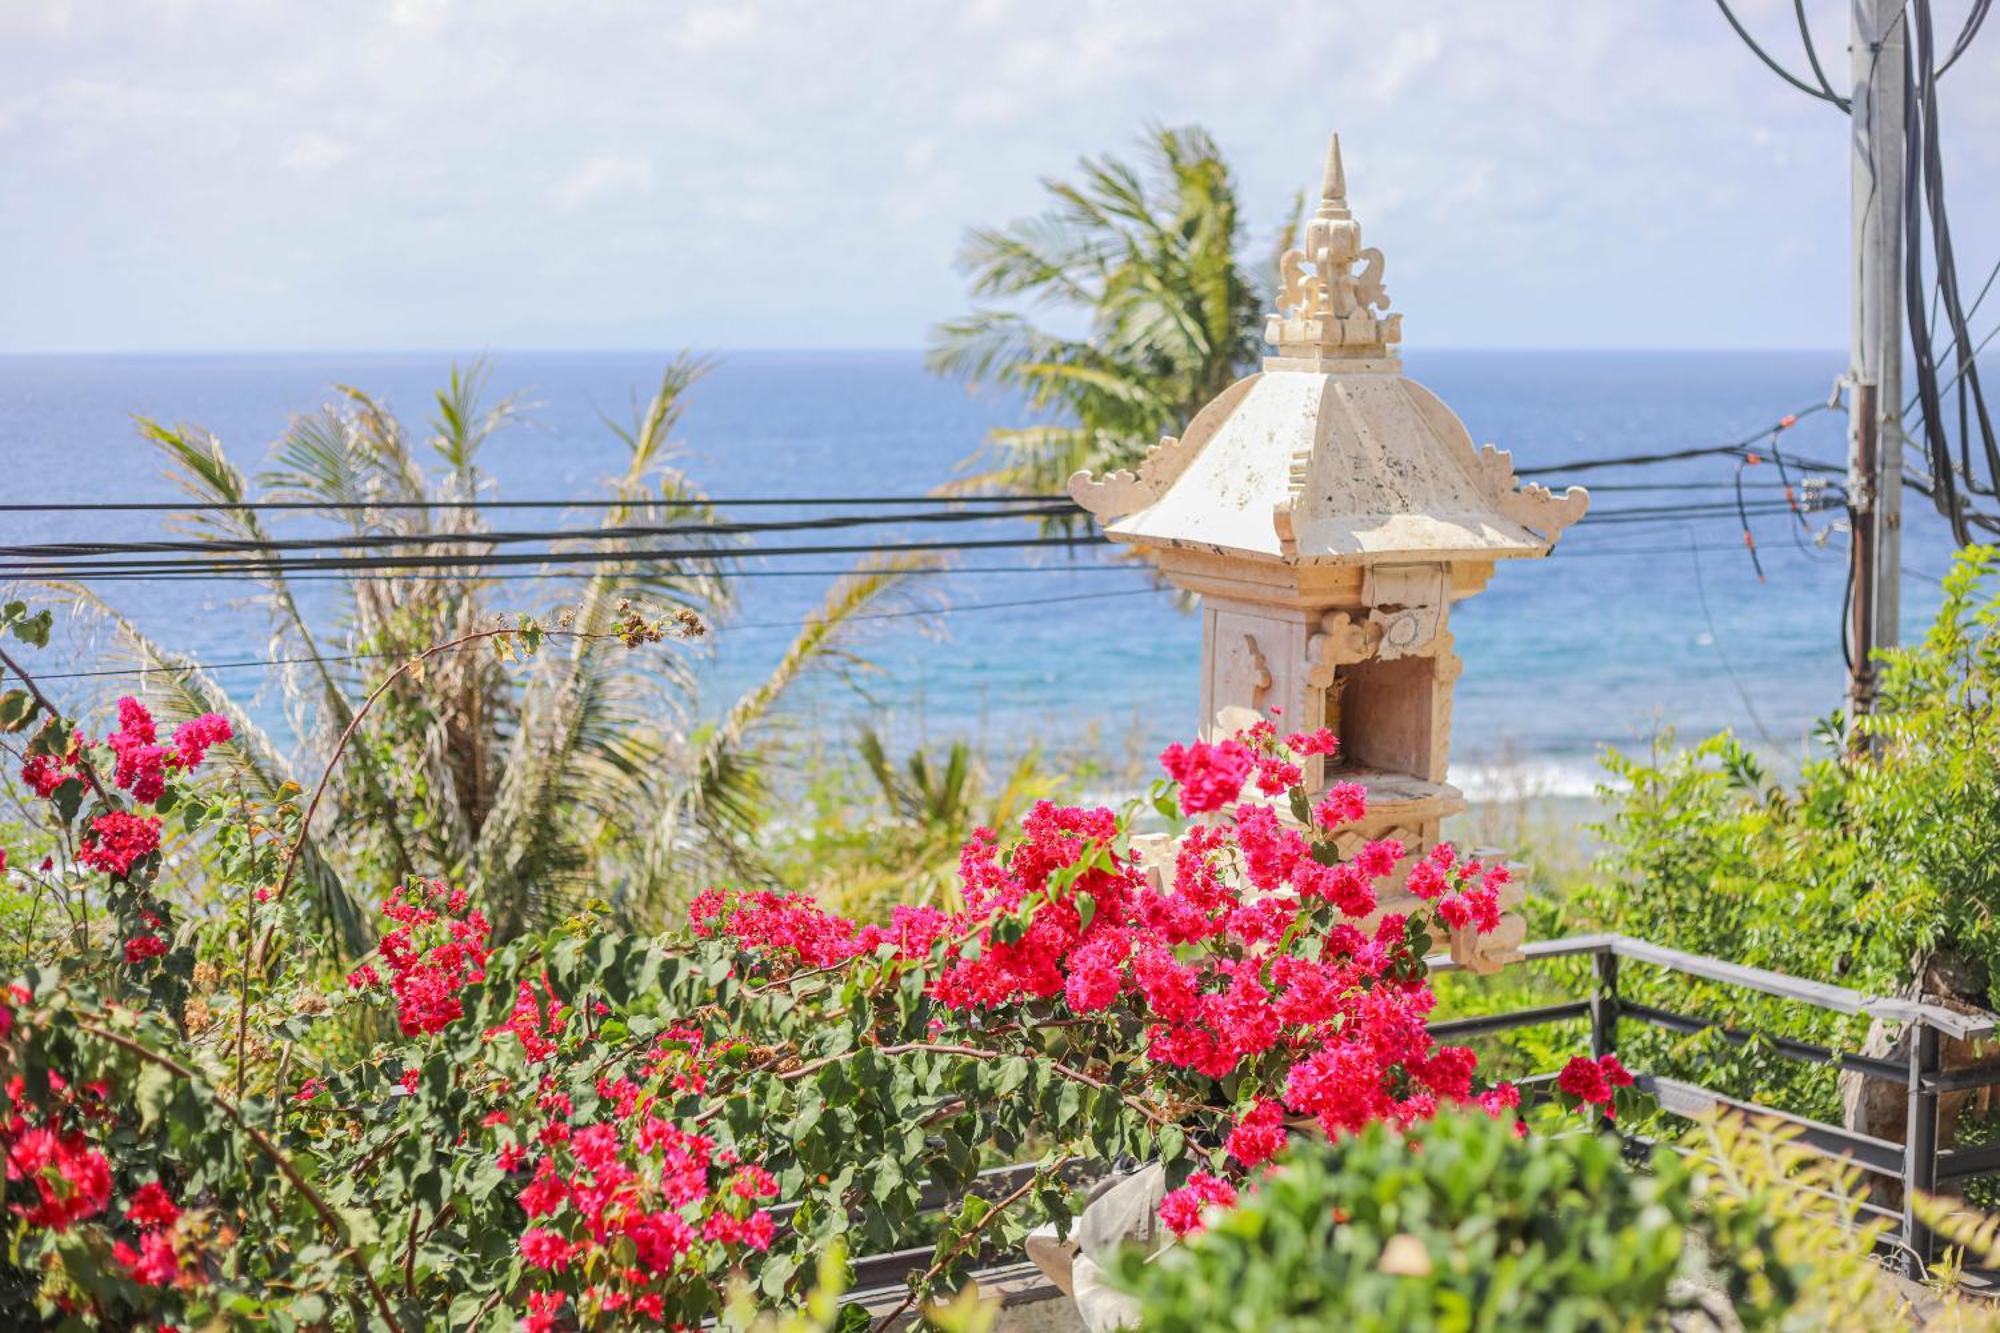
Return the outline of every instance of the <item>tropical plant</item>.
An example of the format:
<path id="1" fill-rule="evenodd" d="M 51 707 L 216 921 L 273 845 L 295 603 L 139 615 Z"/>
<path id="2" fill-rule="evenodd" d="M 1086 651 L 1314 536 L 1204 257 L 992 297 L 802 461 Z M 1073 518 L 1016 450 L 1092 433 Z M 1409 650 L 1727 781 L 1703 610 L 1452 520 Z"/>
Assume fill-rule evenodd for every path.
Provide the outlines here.
<path id="1" fill-rule="evenodd" d="M 899 902 L 957 907 L 958 852 L 977 827 L 1002 828 L 1015 825 L 1036 801 L 1073 795 L 1092 763 L 1085 755 L 1047 759 L 1039 748 L 1030 748 L 996 775 L 967 741 L 954 740 L 939 749 L 913 748 L 898 764 L 878 728 L 864 725 L 853 740 L 852 753 L 825 753 L 809 765 L 815 778 L 791 807 L 792 819 L 770 830 L 768 855 L 789 887 L 811 893 L 847 914 L 874 915 Z"/>
<path id="2" fill-rule="evenodd" d="M 1870 753 L 1856 764 L 1851 796 L 1860 855 L 1878 884 L 1883 915 L 1906 924 L 1895 936 L 1907 953 L 1950 952 L 1964 963 L 1976 984 L 2000 976 L 2000 770 L 2000 584 L 2000 547 L 1970 547 L 1960 553 L 1944 579 L 1942 604 L 1923 640 L 1879 655 L 1879 698 L 1875 708 L 1854 722 Z"/>
<path id="3" fill-rule="evenodd" d="M 960 257 L 977 304 L 971 314 L 935 328 L 928 359 L 933 370 L 1018 391 L 1043 421 L 995 431 L 961 489 L 1037 494 L 1060 493 L 1075 470 L 1129 468 L 1162 433 L 1179 432 L 1198 409 L 1253 367 L 1260 353 L 1262 321 L 1289 225 L 1265 265 L 1248 260 L 1233 175 L 1212 138 L 1199 128 L 1148 130 L 1138 166 L 1111 155 L 1081 161 L 1079 181 L 1045 181 L 1054 205 L 1037 217 L 970 231 Z M 1088 336 L 1068 337 L 1035 324 L 1020 303 L 1088 319 Z"/>
<path id="4" fill-rule="evenodd" d="M 1890 1223 L 1868 1204 L 1861 1169 L 1802 1145 L 1796 1125 L 1729 1115 L 1708 1115 L 1642 1166 L 1612 1134 L 1517 1135 L 1482 1117 L 1453 1114 L 1405 1130 L 1384 1122 L 1338 1144 L 1305 1143 L 1226 1211 L 1209 1210 L 1204 1228 L 1183 1246 L 1150 1256 L 1133 1249 L 1116 1258 L 1113 1280 L 1138 1297 L 1144 1329 L 1479 1329 L 1483 1328 L 1867 1330 L 1911 1326 L 1973 1330 L 2000 1326 L 1991 1305 L 1952 1287 L 1962 1262 L 2000 1263 L 2000 1218 L 1969 1215 L 1934 1197 L 1918 1197 L 1916 1211 L 1957 1247 L 1939 1266 L 1921 1313 L 1880 1259 Z"/>
<path id="5" fill-rule="evenodd" d="M 964 909 L 900 906 L 883 925 L 861 925 L 798 895 L 715 889 L 694 902 L 688 928 L 652 938 L 607 931 L 585 915 L 503 945 L 474 895 L 441 879 L 409 878 L 381 901 L 380 945 L 336 980 L 296 887 L 315 807 L 334 777 L 266 802 L 212 762 L 232 740 L 229 719 L 206 713 L 165 732 L 137 699 L 121 700 L 116 730 L 94 739 L 61 715 L 11 656 L 0 725 L 50 828 L 46 863 L 6 872 L 7 892 L 52 903 L 31 969 L 0 997 L 0 1140 L 15 1228 L 0 1287 L 8 1326 L 532 1329 L 728 1318 L 724 1294 L 742 1284 L 824 1326 L 827 1252 L 933 1247 L 905 1311 L 1041 1217 L 1068 1217 L 1067 1168 L 1132 1155 L 1204 1190 L 1272 1153 L 1278 1104 L 1338 1133 L 1473 1102 L 1505 1117 L 1512 1090 L 1474 1091 L 1471 1054 L 1432 1040 L 1422 959 L 1434 930 L 1492 928 L 1503 873 L 1438 852 L 1406 882 L 1426 905 L 1361 932 L 1400 848 L 1377 842 L 1342 861 L 1329 831 L 1362 814 L 1359 787 L 1307 805 L 1297 755 L 1331 748 L 1325 733 L 1279 740 L 1267 725 L 1234 741 L 1169 749 L 1161 800 L 1196 826 L 1169 887 L 1148 881 L 1114 812 L 1037 804 L 1010 845 L 980 834 L 963 850 Z M 643 652 L 684 625 L 671 614 L 598 631 L 531 619 L 472 632 L 502 665 L 586 638 L 608 651 Z M 195 899 L 167 871 L 194 841 L 207 842 L 219 880 Z M 1019 1184 L 997 1196 L 974 1189 L 982 1166 L 1039 1157 Z M 0 630 L 39 642 L 47 623 L 7 606 Z M 339 762 L 389 693 L 362 702 Z M 932 1190 L 964 1196 L 942 1220 L 925 1211 Z M 447 640 L 403 664 L 406 672 L 464 645 Z M 1305 811 L 1289 830 L 1259 794 Z M 933 1316 L 971 1329 L 981 1313 L 965 1306 Z"/>
<path id="6" fill-rule="evenodd" d="M 1924 976 L 1950 975 L 1959 981 L 1959 998 L 1989 1004 L 2000 957 L 2000 871 L 2000 598 L 1993 587 L 2000 551 L 1975 547 L 1962 551 L 1946 580 L 1944 602 L 1923 641 L 1882 653 L 1877 706 L 1849 727 L 1837 716 L 1819 730 L 1824 751 L 1787 784 L 1729 733 L 1681 749 L 1662 736 L 1644 758 L 1611 753 L 1597 877 L 1579 883 L 1560 910 L 1566 929 L 1617 929 L 1672 947 L 1879 994 L 1899 993 Z M 1836 1122 L 1843 1110 L 1834 1070 L 1789 1060 L 1766 1041 L 1739 1045 L 1717 1031 L 1686 1035 L 1635 1031 L 1628 1044 L 1637 1063 L 1793 1112 Z M 1856 1050 L 1868 1036 L 1866 1022 L 1748 994 L 1737 988 L 1663 979 L 1640 970 L 1620 978 L 1626 995 L 1744 1029 Z"/>
<path id="7" fill-rule="evenodd" d="M 858 616 L 899 592 L 905 564 L 867 564 L 838 583 L 770 676 L 707 723 L 691 659 L 602 652 L 601 635 L 638 609 L 719 623 L 728 617 L 731 541 L 714 533 L 718 515 L 673 462 L 672 434 L 703 365 L 684 356 L 670 365 L 629 426 L 613 427 L 626 449 L 625 469 L 609 486 L 599 525 L 551 542 L 551 566 L 587 553 L 591 563 L 560 587 L 576 637 L 516 674 L 487 651 L 438 652 L 418 672 L 397 669 L 423 648 L 461 640 L 494 622 L 492 599 L 506 580 L 490 559 L 520 551 L 523 533 L 492 531 L 475 503 L 493 492 L 480 458 L 485 445 L 519 415 L 515 400 L 482 407 L 483 372 L 453 373 L 423 444 L 375 398 L 343 386 L 339 402 L 292 422 L 258 487 L 200 427 L 142 423 L 192 504 L 178 523 L 210 561 L 250 560 L 272 616 L 272 656 L 285 661 L 285 703 L 296 741 L 268 734 L 248 707 L 188 655 L 150 638 L 93 591 L 78 589 L 78 600 L 108 615 L 155 708 L 167 719 L 218 712 L 235 728 L 228 765 L 247 791 L 270 801 L 312 767 L 351 726 L 350 759 L 313 826 L 302 872 L 326 923 L 349 954 L 368 946 L 369 923 L 356 901 L 414 874 L 445 875 L 476 889 L 502 941 L 602 896 L 627 920 L 653 920 L 711 877 L 771 883 L 756 840 L 771 797 L 766 771 L 785 694 L 797 680 L 829 665 L 851 665 Z M 322 535 L 283 543 L 249 501 L 293 503 Z M 339 577 L 332 609 L 296 586 L 299 561 L 324 563 Z M 665 562 L 646 553 L 665 534 L 682 555 Z M 387 553 L 402 563 L 392 570 L 366 563 Z"/>
<path id="8" fill-rule="evenodd" d="M 1697 1177 L 1676 1153 L 1662 1148 L 1643 1172 L 1626 1163 L 1615 1135 L 1516 1135 L 1509 1126 L 1475 1115 L 1451 1114 L 1405 1131 L 1379 1123 L 1336 1145 L 1306 1145 L 1186 1243 L 1150 1257 L 1131 1249 L 1119 1256 L 1113 1280 L 1140 1299 L 1140 1326 L 1159 1333 L 1231 1329 L 1278 1333 L 1335 1327 L 1385 1333 L 1429 1329 L 1626 1329 L 1704 1326 L 1705 1293 L 1687 1282 L 1708 1261 L 1730 1317 L 1705 1326 L 1769 1329 L 1798 1300 L 1807 1268 L 1765 1255 L 1769 1227 L 1753 1207 L 1718 1213 L 1697 1207 Z"/>

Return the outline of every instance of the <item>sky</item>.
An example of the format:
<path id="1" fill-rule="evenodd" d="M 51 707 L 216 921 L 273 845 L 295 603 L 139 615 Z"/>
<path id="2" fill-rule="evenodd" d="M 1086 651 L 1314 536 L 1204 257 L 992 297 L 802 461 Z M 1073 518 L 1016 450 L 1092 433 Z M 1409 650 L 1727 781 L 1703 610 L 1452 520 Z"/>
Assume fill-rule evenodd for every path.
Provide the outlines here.
<path id="1" fill-rule="evenodd" d="M 1388 284 L 1412 347 L 1838 348 L 1847 342 L 1849 191 L 1846 117 L 1782 84 L 1745 49 L 1706 0 L 1238 0 L 845 0 L 705 4 L 574 0 L 0 0 L 0 352 L 403 349 L 915 347 L 968 302 L 955 258 L 966 226 L 1031 215 L 1080 155 L 1131 148 L 1148 122 L 1207 126 L 1234 165 L 1255 236 L 1269 237 L 1298 189 L 1315 183 L 1328 131 L 1341 131 L 1353 207 L 1369 242 L 1386 251 Z M 2000 241 L 2000 24 L 1946 77 L 1942 117 L 1963 273 L 1983 277 Z M 1789 0 L 1739 0 L 1749 27 L 1794 68 L 1805 68 Z M 1846 2 L 1811 0 L 1824 64 L 1845 82 Z M 1954 34 L 1965 0 L 1937 0 L 1939 30 Z"/>

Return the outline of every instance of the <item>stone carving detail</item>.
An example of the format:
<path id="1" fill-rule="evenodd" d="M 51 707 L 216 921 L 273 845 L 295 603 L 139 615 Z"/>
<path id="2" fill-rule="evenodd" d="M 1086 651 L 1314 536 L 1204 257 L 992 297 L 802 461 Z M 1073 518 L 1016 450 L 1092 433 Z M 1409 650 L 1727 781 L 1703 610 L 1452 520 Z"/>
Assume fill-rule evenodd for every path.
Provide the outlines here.
<path id="1" fill-rule="evenodd" d="M 1288 249 L 1281 259 L 1282 288 L 1278 302 L 1281 315 L 1291 318 L 1342 319 L 1373 307 L 1386 310 L 1390 300 L 1382 281 L 1386 261 L 1380 248 L 1355 249 L 1351 243 L 1359 237 L 1359 225 L 1350 222 L 1348 230 L 1340 230 L 1316 217 L 1308 226 L 1306 247 Z M 1351 271 L 1355 262 L 1364 265 L 1359 273 Z"/>
<path id="2" fill-rule="evenodd" d="M 1518 484 L 1511 459 L 1511 453 L 1489 444 L 1482 447 L 1473 464 L 1474 478 L 1498 513 L 1538 534 L 1552 545 L 1563 531 L 1583 517 L 1589 506 L 1589 495 L 1581 486 L 1571 486 L 1559 497 L 1540 484 Z"/>
<path id="3" fill-rule="evenodd" d="M 1447 569 L 1439 565 L 1379 566 L 1372 568 L 1363 594 L 1371 606 L 1370 621 L 1381 628 L 1379 655 L 1384 661 L 1407 656 L 1428 656 L 1444 622 L 1447 597 Z"/>
<path id="4" fill-rule="evenodd" d="M 1079 471 L 1070 478 L 1067 489 L 1072 499 L 1092 513 L 1101 517 L 1114 517 L 1132 512 L 1155 500 L 1182 471 L 1195 452 L 1181 437 L 1164 436 L 1145 455 L 1137 471 L 1117 470 L 1097 479 L 1087 471 Z"/>
<path id="5" fill-rule="evenodd" d="M 1423 656 L 1435 641 L 1444 609 L 1437 605 L 1414 605 L 1388 611 L 1378 608 L 1371 611 L 1370 621 L 1382 630 L 1379 657 L 1386 660 L 1409 656 Z"/>
<path id="6" fill-rule="evenodd" d="M 1071 475 L 1066 488 L 1072 499 L 1101 520 L 1111 520 L 1135 512 L 1158 500 L 1179 478 L 1262 376 L 1253 374 L 1235 382 L 1199 411 L 1180 437 L 1165 436 L 1145 454 L 1136 471 L 1118 470 L 1098 479 L 1085 469 Z"/>
<path id="7" fill-rule="evenodd" d="M 1278 313 L 1268 321 L 1267 337 L 1286 355 L 1382 354 L 1387 345 L 1401 340 L 1400 315 L 1388 313 L 1390 299 L 1384 284 L 1385 257 L 1378 248 L 1361 246 L 1361 228 L 1348 207 L 1339 141 L 1336 135 L 1330 143 L 1319 206 L 1306 226 L 1301 244 L 1281 256 Z"/>
<path id="8" fill-rule="evenodd" d="M 1314 451 L 1308 447 L 1294 452 L 1289 461 L 1287 491 L 1284 499 L 1273 507 L 1273 525 L 1283 554 L 1288 558 L 1296 557 L 1298 552 L 1295 513 L 1297 502 L 1303 497 L 1308 484 Z"/>
<path id="9" fill-rule="evenodd" d="M 1373 656 L 1382 636 L 1381 626 L 1367 622 L 1356 623 L 1346 611 L 1327 612 L 1322 618 L 1320 632 L 1309 638 L 1303 681 L 1309 688 L 1325 690 L 1334 684 L 1337 666 L 1362 662 Z"/>
<path id="10" fill-rule="evenodd" d="M 1261 711 L 1264 699 L 1274 683 L 1268 660 L 1260 649 L 1254 636 L 1248 633 L 1242 633 L 1238 644 L 1231 649 L 1221 666 L 1221 678 L 1228 696 L 1240 698 L 1247 694 L 1249 708 Z"/>

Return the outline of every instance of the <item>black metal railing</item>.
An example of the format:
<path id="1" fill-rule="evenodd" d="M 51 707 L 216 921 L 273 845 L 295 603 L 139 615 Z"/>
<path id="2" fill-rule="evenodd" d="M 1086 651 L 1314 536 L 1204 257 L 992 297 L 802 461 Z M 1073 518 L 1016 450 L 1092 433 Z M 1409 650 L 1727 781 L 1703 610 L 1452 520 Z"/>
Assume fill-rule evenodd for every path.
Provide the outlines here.
<path id="1" fill-rule="evenodd" d="M 1912 1275 L 1921 1277 L 1933 1254 L 1933 1237 L 1915 1209 L 1914 1197 L 1982 1175 L 2000 1173 L 2000 1143 L 1960 1149 L 1938 1147 L 1938 1099 L 1949 1092 L 2000 1086 L 2000 1061 L 1947 1072 L 1940 1067 L 1941 1037 L 1977 1042 L 2000 1031 L 2000 1015 L 1882 996 L 1690 954 L 1610 933 L 1530 943 L 1521 949 L 1526 962 L 1587 955 L 1593 960 L 1590 994 L 1582 1000 L 1434 1023 L 1432 1035 L 1454 1041 L 1552 1022 L 1589 1019 L 1592 1056 L 1616 1052 L 1621 1024 L 1633 1022 L 1690 1035 L 1707 1033 L 1739 1046 L 1756 1043 L 1780 1056 L 1902 1085 L 1906 1100 L 1905 1142 L 1899 1143 L 1836 1125 L 1774 1110 L 1683 1080 L 1634 1071 L 1641 1089 L 1656 1096 L 1664 1110 L 1689 1119 L 1720 1110 L 1779 1121 L 1796 1131 L 1801 1146 L 1851 1163 L 1867 1173 L 1894 1180 L 1902 1187 L 1899 1209 L 1863 1201 L 1863 1212 L 1894 1222 L 1894 1237 Z M 1844 1015 L 1866 1017 L 1911 1028 L 1907 1059 L 1895 1060 L 1835 1050 L 1824 1045 L 1753 1031 L 1627 998 L 1619 993 L 1619 962 L 1630 961 Z M 1433 972 L 1457 970 L 1448 956 L 1431 958 Z"/>
<path id="2" fill-rule="evenodd" d="M 1912 1197 L 1983 1175 L 2000 1174 L 2000 1142 L 1961 1150 L 1938 1148 L 1938 1101 L 1944 1093 L 2000 1086 L 2000 1061 L 1946 1073 L 1940 1066 L 1940 1037 L 1974 1041 L 2000 1034 L 2000 1016 L 1881 996 L 1673 950 L 1617 934 L 1592 934 L 1523 945 L 1524 964 L 1576 956 L 1591 958 L 1589 993 L 1583 998 L 1430 1024 L 1432 1036 L 1451 1043 L 1544 1024 L 1587 1021 L 1592 1056 L 1615 1053 L 1623 1024 L 1634 1023 L 1689 1035 L 1708 1034 L 1737 1045 L 1757 1044 L 1786 1058 L 1902 1085 L 1907 1099 L 1906 1142 L 1900 1143 L 1760 1105 L 1687 1081 L 1634 1069 L 1638 1085 L 1671 1114 L 1691 1119 L 1723 1110 L 1778 1123 L 1795 1132 L 1799 1145 L 1901 1185 L 1899 1206 L 1859 1200 L 1862 1213 L 1891 1223 L 1890 1237 L 1912 1275 L 1921 1277 L 1933 1253 L 1932 1237 L 1912 1205 Z M 1621 962 L 1641 964 L 1834 1013 L 1915 1026 L 1906 1061 L 1870 1056 L 1750 1030 L 1628 998 L 1620 993 Z M 923 1246 L 861 1258 L 850 1301 L 885 1306 L 931 1261 L 933 1247 Z M 1052 1293 L 1019 1258 L 987 1253 L 977 1275 L 983 1287 L 1028 1300 Z M 1022 1164 L 983 1171 L 975 1189 L 988 1194 L 1004 1192 L 1036 1169 Z M 1556 1075 L 1548 1072 L 1517 1081 L 1532 1095 L 1546 1095 Z M 940 1211 L 955 1202 L 932 1189 L 924 1198 L 926 1208 Z M 1459 970 L 1447 955 L 1428 959 L 1434 973 Z"/>

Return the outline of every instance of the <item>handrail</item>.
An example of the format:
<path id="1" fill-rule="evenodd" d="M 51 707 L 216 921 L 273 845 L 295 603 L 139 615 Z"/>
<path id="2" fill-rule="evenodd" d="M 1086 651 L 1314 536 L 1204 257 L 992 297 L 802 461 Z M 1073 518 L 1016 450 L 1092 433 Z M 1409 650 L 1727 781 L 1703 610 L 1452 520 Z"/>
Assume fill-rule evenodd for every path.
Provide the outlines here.
<path id="1" fill-rule="evenodd" d="M 1981 1010 L 1962 1012 L 1939 1005 L 1880 995 L 1670 949 L 1616 933 L 1600 933 L 1525 944 L 1518 950 L 1528 961 L 1570 956 L 1610 956 L 1662 967 L 1685 974 L 1809 1004 L 1838 1013 L 1861 1015 L 1892 1022 L 1915 1023 L 1963 1040 L 1975 1040 L 2000 1033 L 2000 1015 Z M 1434 955 L 1425 961 L 1434 973 L 1460 969 L 1448 955 Z"/>

